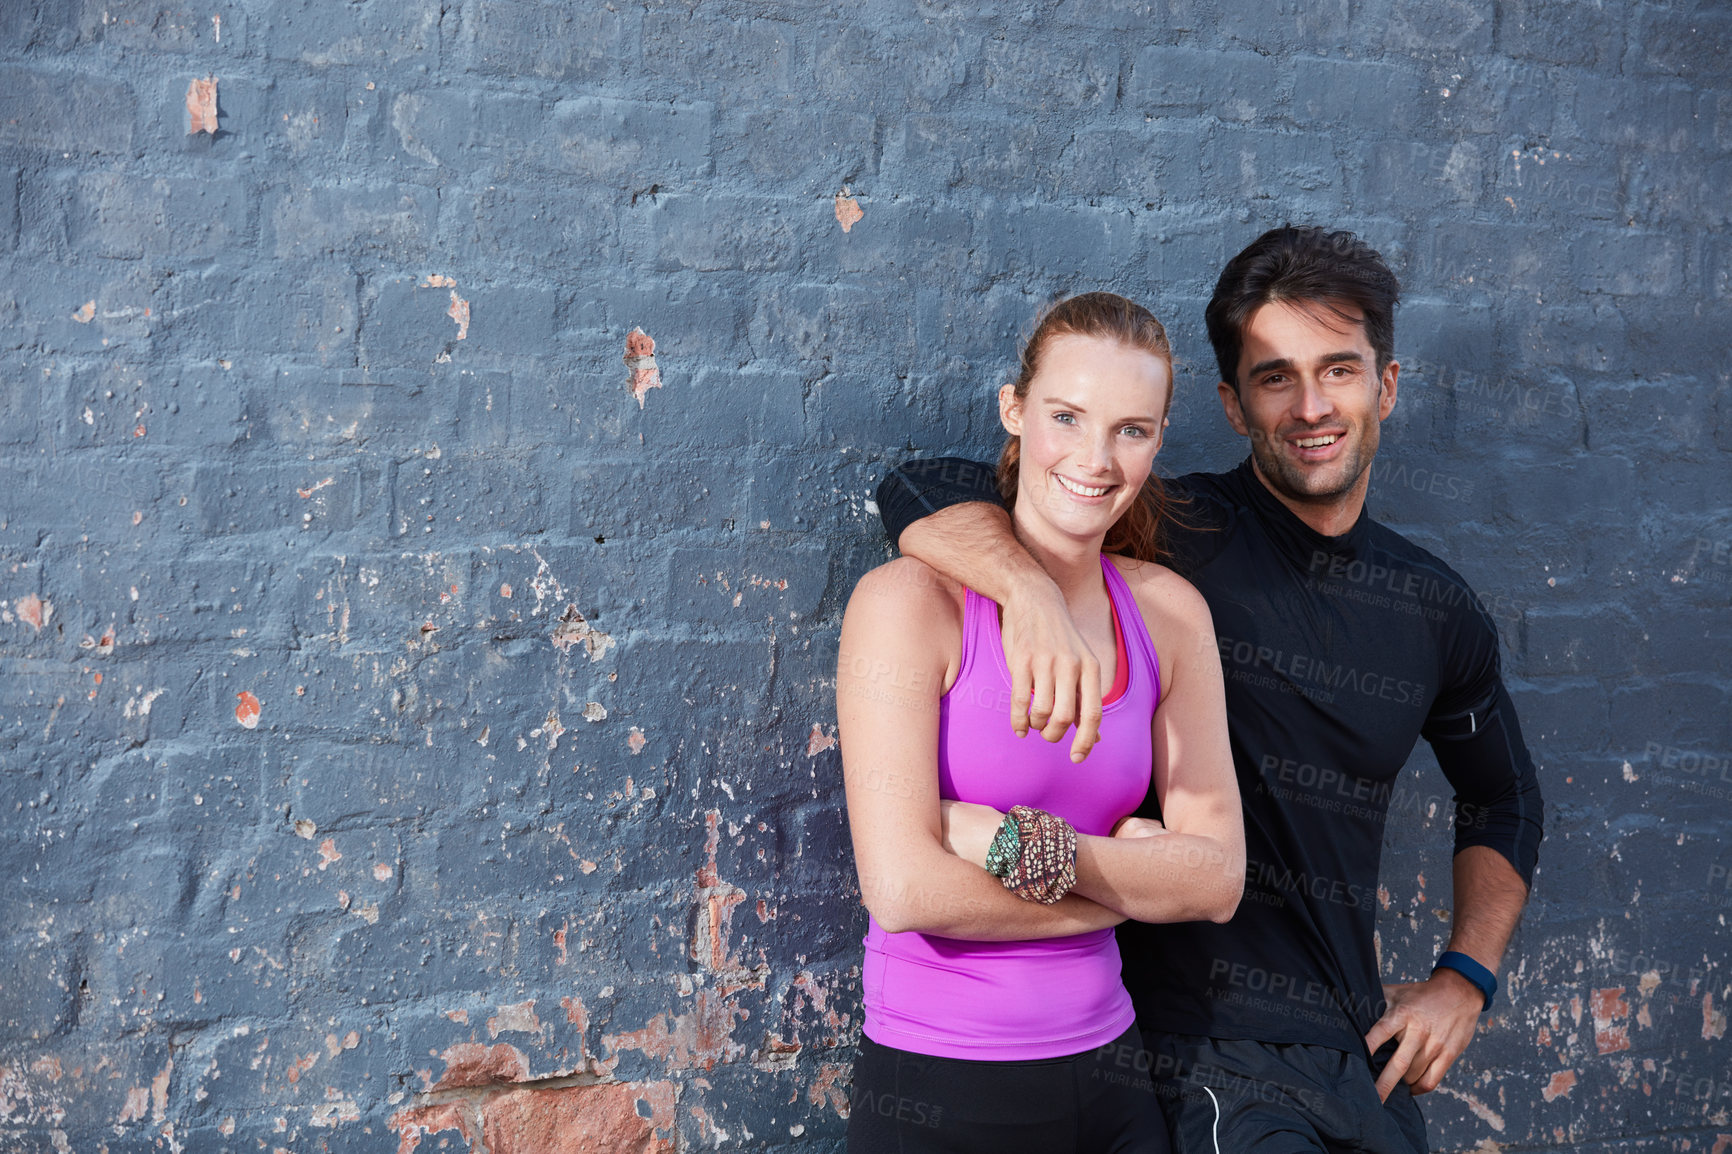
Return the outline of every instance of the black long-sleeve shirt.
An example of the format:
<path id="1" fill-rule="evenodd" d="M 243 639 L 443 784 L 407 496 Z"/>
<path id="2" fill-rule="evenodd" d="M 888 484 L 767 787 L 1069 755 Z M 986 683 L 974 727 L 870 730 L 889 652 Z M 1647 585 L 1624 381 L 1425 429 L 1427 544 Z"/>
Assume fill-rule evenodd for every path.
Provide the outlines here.
<path id="1" fill-rule="evenodd" d="M 1229 923 L 1122 924 L 1119 933 L 1125 980 L 1144 1028 L 1274 1043 L 1309 1042 L 1356 1053 L 1384 1007 L 1374 941 L 1383 827 L 1405 763 L 1419 736 L 1427 738 L 1455 792 L 1455 848 L 1492 847 L 1530 883 L 1542 834 L 1543 806 L 1536 775 L 1500 674 L 1497 630 L 1464 580 L 1435 556 L 1363 514 L 1348 532 L 1331 538 L 1310 529 L 1267 490 L 1247 461 L 1227 474 L 1194 473 L 1166 483 L 1185 503 L 1168 537 L 1169 565 L 1199 588 L 1211 609 L 1223 669 L 1230 739 L 1246 822 L 1247 873 L 1244 899 Z M 885 477 L 876 499 L 892 541 L 913 521 L 952 503 L 998 500 L 991 466 L 949 458 L 907 463 Z M 1152 790 L 1141 812 L 1159 816 Z"/>

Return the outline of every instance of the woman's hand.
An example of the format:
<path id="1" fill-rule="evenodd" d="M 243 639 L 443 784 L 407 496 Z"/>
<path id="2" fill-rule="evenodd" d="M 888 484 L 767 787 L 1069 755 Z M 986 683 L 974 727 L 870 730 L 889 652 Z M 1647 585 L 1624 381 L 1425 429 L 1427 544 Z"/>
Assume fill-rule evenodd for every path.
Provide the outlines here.
<path id="1" fill-rule="evenodd" d="M 1006 815 L 990 806 L 944 799 L 940 804 L 943 847 L 949 853 L 984 869 L 987 853 Z"/>
<path id="2" fill-rule="evenodd" d="M 1128 815 L 1115 824 L 1109 836 L 1116 838 L 1138 838 L 1162 835 L 1169 832 L 1161 821 Z"/>

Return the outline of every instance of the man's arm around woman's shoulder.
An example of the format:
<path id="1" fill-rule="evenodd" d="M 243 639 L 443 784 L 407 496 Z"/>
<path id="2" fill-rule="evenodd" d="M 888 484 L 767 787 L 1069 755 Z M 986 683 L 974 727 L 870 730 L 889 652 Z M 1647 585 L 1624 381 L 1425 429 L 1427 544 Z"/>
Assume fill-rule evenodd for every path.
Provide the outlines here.
<path id="1" fill-rule="evenodd" d="M 1161 695 L 1152 724 L 1153 782 L 1167 835 L 1153 838 L 1079 838 L 1077 891 L 1136 920 L 1154 922 L 1196 920 L 1227 921 L 1236 910 L 1243 888 L 1245 861 L 1242 809 L 1227 733 L 1222 675 L 1208 604 L 1190 583 L 1162 565 L 1113 557 L 1139 605 L 1159 660 Z"/>

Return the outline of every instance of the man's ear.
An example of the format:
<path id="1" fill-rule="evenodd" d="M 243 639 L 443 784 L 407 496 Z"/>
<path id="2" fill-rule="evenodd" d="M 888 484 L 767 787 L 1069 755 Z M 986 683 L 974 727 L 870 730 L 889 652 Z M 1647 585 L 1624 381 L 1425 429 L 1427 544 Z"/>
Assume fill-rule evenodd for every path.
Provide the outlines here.
<path id="1" fill-rule="evenodd" d="M 1007 383 L 1002 385 L 998 393 L 999 408 L 1001 423 L 1010 436 L 1022 436 L 1022 406 L 1015 394 L 1015 385 Z"/>
<path id="2" fill-rule="evenodd" d="M 1379 415 L 1380 420 L 1387 419 L 1396 405 L 1398 376 L 1400 367 L 1398 362 L 1391 361 L 1383 371 L 1380 382 Z"/>
<path id="3" fill-rule="evenodd" d="M 1239 436 L 1247 436 L 1249 432 L 1241 406 L 1239 395 L 1232 385 L 1221 380 L 1217 385 L 1218 394 L 1226 417 L 1230 425 Z"/>

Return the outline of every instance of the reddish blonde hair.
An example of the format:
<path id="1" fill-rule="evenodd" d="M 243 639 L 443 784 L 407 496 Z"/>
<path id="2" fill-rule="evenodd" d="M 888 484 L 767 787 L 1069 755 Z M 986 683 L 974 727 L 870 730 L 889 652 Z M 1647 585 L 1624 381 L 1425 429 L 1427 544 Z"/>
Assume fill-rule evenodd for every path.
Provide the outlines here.
<path id="1" fill-rule="evenodd" d="M 1169 377 L 1168 397 L 1161 414 L 1164 421 L 1172 399 L 1172 351 L 1164 327 L 1149 310 L 1117 294 L 1097 290 L 1058 301 L 1043 310 L 1021 350 L 1019 374 L 1012 384 L 1017 401 L 1024 401 L 1045 350 L 1053 339 L 1069 335 L 1115 340 L 1128 347 L 1149 353 L 1165 363 Z M 1105 535 L 1102 551 L 1125 554 L 1140 560 L 1157 561 L 1164 555 L 1163 530 L 1170 515 L 1171 502 L 1158 477 L 1151 473 L 1143 484 L 1135 501 Z M 1006 505 L 1013 505 L 1019 486 L 1020 438 L 1012 435 L 1003 447 L 997 469 L 997 485 Z"/>

